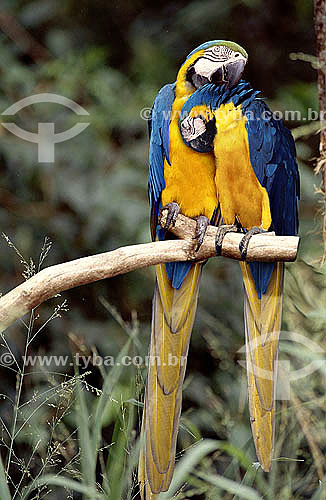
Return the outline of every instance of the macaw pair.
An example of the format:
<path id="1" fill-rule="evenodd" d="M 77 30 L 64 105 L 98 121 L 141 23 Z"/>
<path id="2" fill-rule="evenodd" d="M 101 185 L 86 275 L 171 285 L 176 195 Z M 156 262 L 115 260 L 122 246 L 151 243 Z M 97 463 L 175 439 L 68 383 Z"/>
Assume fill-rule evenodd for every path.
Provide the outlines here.
<path id="1" fill-rule="evenodd" d="M 178 73 L 176 83 L 162 87 L 155 100 L 149 125 L 150 142 L 148 187 L 151 212 L 151 230 L 154 241 L 173 237 L 167 230 L 174 223 L 179 212 L 196 220 L 197 249 L 201 246 L 208 224 L 219 225 L 216 247 L 219 254 L 224 236 L 228 231 L 243 231 L 244 236 L 239 246 L 244 260 L 250 237 L 256 233 L 272 230 L 279 235 L 293 235 L 297 233 L 298 217 L 299 180 L 293 137 L 281 122 L 273 119 L 266 104 L 241 76 L 248 58 L 246 51 L 236 43 L 218 40 L 205 43 L 190 53 Z M 143 444 L 139 464 L 139 477 L 142 499 L 156 499 L 160 492 L 168 490 L 173 474 L 187 353 L 198 300 L 199 286 L 203 263 L 180 262 L 156 265 L 156 284 L 153 303 L 150 355 L 153 361 L 149 367 L 142 427 Z M 264 471 L 270 470 L 273 451 L 274 435 L 276 365 L 281 319 L 284 263 L 247 263 L 243 260 L 240 264 L 243 277 L 245 297 L 244 303 L 247 367 L 251 424 L 258 458 Z M 165 227 L 159 227 L 160 212 L 163 208 L 169 210 Z"/>

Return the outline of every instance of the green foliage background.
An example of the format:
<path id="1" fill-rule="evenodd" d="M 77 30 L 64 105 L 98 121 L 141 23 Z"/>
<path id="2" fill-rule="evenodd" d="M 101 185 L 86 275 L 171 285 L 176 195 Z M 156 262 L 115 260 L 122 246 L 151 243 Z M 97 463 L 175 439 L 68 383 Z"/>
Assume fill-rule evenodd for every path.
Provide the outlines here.
<path id="1" fill-rule="evenodd" d="M 305 0 L 277 0 L 268 3 L 258 0 L 149 1 L 133 0 L 122 2 L 98 0 L 1 0 L 0 15 L 0 112 L 23 97 L 43 92 L 57 93 L 80 103 L 90 114 L 90 126 L 80 136 L 56 146 L 55 164 L 38 164 L 36 145 L 22 141 L 0 126 L 0 226 L 27 259 L 37 260 L 45 235 L 54 243 L 45 264 L 54 264 L 150 239 L 147 194 L 147 123 L 140 116 L 141 109 L 150 107 L 160 87 L 173 80 L 187 53 L 204 41 L 218 38 L 235 40 L 249 51 L 249 62 L 245 77 L 257 88 L 262 89 L 273 110 L 298 110 L 307 118 L 308 108 L 317 109 L 316 73 L 310 63 L 290 58 L 290 53 L 314 53 L 313 2 Z M 238 350 L 243 345 L 242 286 L 237 263 L 216 258 L 206 265 L 201 287 L 199 309 L 193 333 L 184 393 L 184 409 L 178 449 L 191 454 L 193 444 L 203 436 L 224 444 L 197 453 L 191 467 L 179 469 L 180 485 L 187 479 L 189 487 L 177 498 L 278 498 L 283 499 L 324 498 L 319 480 L 325 480 L 325 369 L 291 385 L 292 401 L 279 403 L 276 455 L 302 461 L 277 461 L 270 476 L 250 465 L 256 460 L 250 432 L 245 387 L 245 373 L 238 362 Z M 31 354 L 69 355 L 73 352 L 117 356 L 130 335 L 135 336 L 130 352 L 146 356 L 149 339 L 154 270 L 147 269 L 70 291 L 39 307 L 35 330 L 47 321 L 56 305 L 67 299 L 69 311 L 47 323 L 29 348 Z M 59 443 L 80 424 L 79 411 L 93 413 L 98 395 L 90 390 L 111 375 L 89 366 L 81 388 L 74 378 L 74 389 L 58 391 L 51 405 L 42 394 L 49 386 L 56 387 L 75 374 L 72 366 L 57 368 L 53 365 L 24 378 L 22 401 L 26 403 L 17 420 L 29 420 L 14 444 L 15 460 L 10 469 L 12 492 L 20 481 L 21 473 L 34 448 L 34 454 L 19 490 L 38 474 L 49 452 L 49 443 Z M 284 329 L 304 334 L 325 349 L 325 271 L 317 264 L 322 252 L 319 233 L 318 198 L 314 191 L 313 160 L 319 153 L 315 122 L 302 132 L 307 120 L 286 124 L 295 130 L 302 186 L 300 217 L 302 242 L 298 262 L 287 267 Z M 137 417 L 146 370 L 125 367 L 107 395 L 108 403 L 103 415 L 102 458 L 106 464 L 107 483 L 103 482 L 99 463 L 95 472 L 98 491 L 104 491 L 108 498 L 137 498 L 137 489 L 134 471 L 139 425 Z M 35 133 L 39 122 L 56 122 L 56 131 L 64 131 L 78 121 L 73 113 L 60 106 L 41 104 L 21 110 L 15 123 Z M 22 281 L 20 260 L 3 238 L 1 245 L 0 290 L 4 293 Z M 75 436 L 42 472 L 58 473 L 87 442 Z M 91 497 L 66 485 L 30 491 L 25 499 L 46 497 L 52 499 Z M 24 349 L 25 327 L 19 322 L 5 333 L 14 355 L 20 359 Z M 2 368 L 0 391 L 15 401 L 16 387 L 15 373 Z M 312 355 L 290 345 L 280 353 L 299 367 Z M 216 479 L 222 476 L 251 489 L 257 497 L 238 495 Z M 73 469 L 63 471 L 84 485 L 88 465 L 77 459 Z M 13 405 L 5 398 L 0 409 L 4 424 L 11 428 Z M 44 404 L 33 414 L 35 397 L 41 397 Z M 2 443 L 5 460 L 8 440 L 3 430 Z M 49 423 L 55 419 L 60 421 L 51 435 Z"/>

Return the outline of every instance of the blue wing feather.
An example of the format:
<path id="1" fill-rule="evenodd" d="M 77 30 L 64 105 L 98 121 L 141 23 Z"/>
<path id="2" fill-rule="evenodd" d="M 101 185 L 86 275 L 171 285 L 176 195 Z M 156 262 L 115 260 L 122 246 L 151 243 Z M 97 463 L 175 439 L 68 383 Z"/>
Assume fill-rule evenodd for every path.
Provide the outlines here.
<path id="1" fill-rule="evenodd" d="M 169 128 L 171 120 L 172 107 L 175 96 L 175 84 L 167 84 L 159 92 L 154 102 L 149 123 L 150 140 L 149 157 L 149 168 L 148 191 L 151 213 L 151 230 L 153 239 L 155 239 L 157 230 L 157 219 L 160 206 L 160 200 L 162 191 L 165 187 L 164 170 L 164 161 L 165 157 L 169 162 Z"/>
<path id="2" fill-rule="evenodd" d="M 172 114 L 172 107 L 175 97 L 175 84 L 167 84 L 159 92 L 154 102 L 149 125 L 150 139 L 149 162 L 149 169 L 148 190 L 151 212 L 151 229 L 153 241 L 157 236 L 159 240 L 165 240 L 166 234 L 158 225 L 158 216 L 161 205 L 161 193 L 165 187 L 164 170 L 164 160 L 171 164 L 169 156 L 169 130 Z M 173 287 L 179 289 L 182 283 L 191 266 L 190 262 L 181 262 L 179 263 L 170 263 L 166 264 L 167 273 Z"/>
<path id="3" fill-rule="evenodd" d="M 296 159 L 295 144 L 291 133 L 280 120 L 275 120 L 266 103 L 260 99 L 255 99 L 244 106 L 244 112 L 250 116 L 246 125 L 248 135 L 250 158 L 252 166 L 262 186 L 266 188 L 269 198 L 272 222 L 271 229 L 278 235 L 297 235 L 298 225 L 299 175 Z M 259 297 L 266 292 L 269 281 L 274 268 L 274 264 L 266 263 L 249 263 Z"/>
<path id="4" fill-rule="evenodd" d="M 251 164 L 261 184 L 268 191 L 272 220 L 272 229 L 279 235 L 295 235 L 298 230 L 298 213 L 297 208 L 299 197 L 299 176 L 294 141 L 291 133 L 280 120 L 274 119 L 271 112 L 266 103 L 262 100 L 255 99 L 246 107 L 245 112 L 250 110 L 250 118 L 246 125 L 248 133 L 249 148 Z"/>

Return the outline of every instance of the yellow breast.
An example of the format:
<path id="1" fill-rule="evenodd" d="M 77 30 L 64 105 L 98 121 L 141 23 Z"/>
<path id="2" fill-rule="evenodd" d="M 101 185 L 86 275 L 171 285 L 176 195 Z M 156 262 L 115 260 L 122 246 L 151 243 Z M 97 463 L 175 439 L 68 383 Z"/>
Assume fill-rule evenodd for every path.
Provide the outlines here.
<path id="1" fill-rule="evenodd" d="M 216 182 L 223 219 L 226 224 L 233 224 L 236 216 L 244 228 L 249 229 L 255 226 L 261 227 L 266 230 L 271 226 L 271 217 L 268 194 L 266 189 L 262 187 L 257 178 L 250 161 L 248 134 L 245 126 L 247 118 L 243 115 L 240 107 L 235 108 L 233 103 L 227 103 L 214 112 L 217 128 L 217 133 L 214 140 L 214 150 L 216 162 Z"/>
<path id="2" fill-rule="evenodd" d="M 185 97 L 176 98 L 172 110 L 172 118 L 169 131 L 169 154 L 171 166 L 165 160 L 164 167 L 164 174 L 166 186 L 162 193 L 162 202 L 163 206 L 170 202 L 174 202 L 178 203 L 183 214 L 190 217 L 195 217 L 201 215 L 206 215 L 210 220 L 217 205 L 217 195 L 215 181 L 215 163 L 213 153 L 198 153 L 185 145 L 182 139 L 179 129 L 179 119 L 182 107 L 189 95 Z"/>

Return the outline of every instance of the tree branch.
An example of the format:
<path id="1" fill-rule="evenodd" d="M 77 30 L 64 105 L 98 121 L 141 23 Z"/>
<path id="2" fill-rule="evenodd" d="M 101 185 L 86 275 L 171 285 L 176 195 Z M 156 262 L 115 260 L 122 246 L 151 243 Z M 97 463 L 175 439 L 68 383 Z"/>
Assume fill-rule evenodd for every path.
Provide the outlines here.
<path id="1" fill-rule="evenodd" d="M 194 220 L 179 215 L 175 226 L 171 231 L 182 240 L 171 240 L 123 247 L 113 251 L 87 257 L 49 267 L 44 269 L 0 298 L 0 333 L 32 309 L 61 292 L 76 287 L 156 264 L 178 261 L 200 261 L 216 256 L 215 243 L 217 228 L 209 225 L 203 244 L 198 253 L 195 252 L 196 243 L 193 239 L 196 225 Z M 294 236 L 275 236 L 273 232 L 253 236 L 249 244 L 247 256 L 247 261 L 295 261 L 298 250 L 299 238 Z M 240 260 L 239 243 L 243 235 L 236 233 L 226 234 L 222 247 L 222 256 Z"/>

